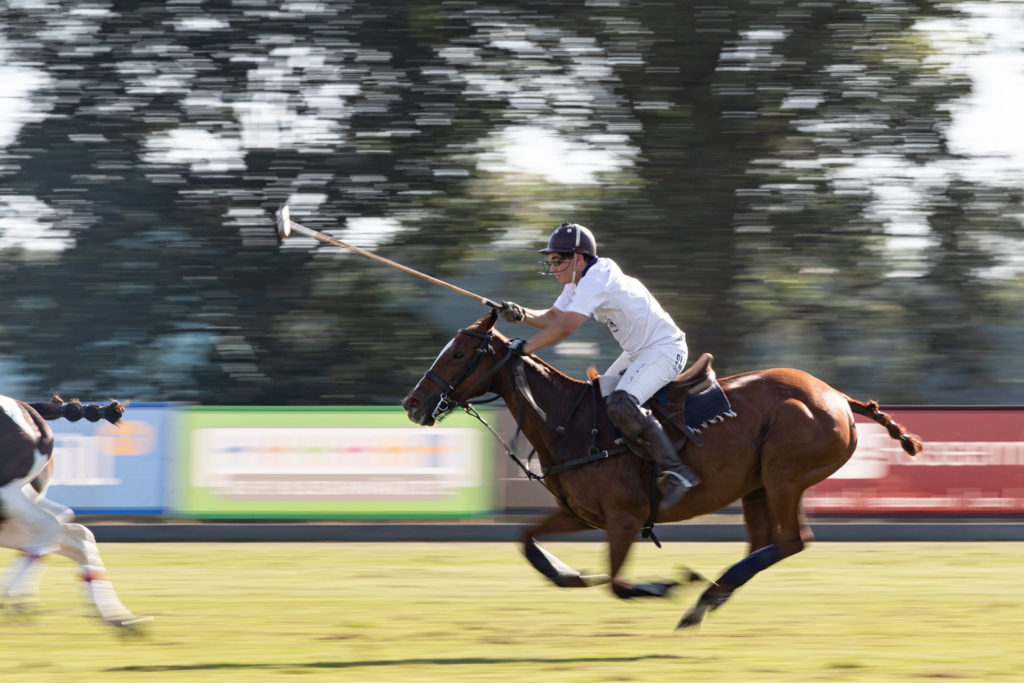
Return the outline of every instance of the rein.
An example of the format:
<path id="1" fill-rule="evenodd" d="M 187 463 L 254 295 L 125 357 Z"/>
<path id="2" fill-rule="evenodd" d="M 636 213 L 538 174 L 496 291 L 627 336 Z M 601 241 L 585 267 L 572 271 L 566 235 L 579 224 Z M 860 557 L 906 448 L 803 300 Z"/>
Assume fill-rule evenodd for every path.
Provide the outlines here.
<path id="1" fill-rule="evenodd" d="M 506 441 L 475 409 L 472 403 L 458 395 L 457 389 L 474 371 L 485 355 L 495 355 L 491 344 L 494 335 L 461 328 L 460 332 L 481 340 L 467 367 L 456 381 L 449 383 L 429 369 L 424 375 L 443 390 L 439 401 L 431 416 L 438 421 L 458 407 L 477 420 L 493 435 L 508 457 L 512 459 L 528 479 L 540 482 L 560 503 L 563 507 L 588 526 L 594 526 L 575 511 L 564 496 L 557 492 L 546 480 L 550 476 L 590 464 L 598 465 L 614 456 L 629 452 L 629 448 L 623 444 L 603 451 L 597 448 L 598 428 L 599 388 L 589 381 L 562 422 L 568 422 L 575 414 L 587 393 L 591 393 L 593 408 L 593 425 L 590 431 L 591 441 L 588 454 L 550 467 L 544 467 L 541 474 L 536 474 L 516 454 L 515 445 L 522 431 L 521 420 L 516 420 L 516 429 L 510 443 Z M 515 389 L 514 393 L 520 406 L 519 415 L 523 415 L 522 402 L 526 403 L 547 426 L 548 422 L 547 413 L 538 405 L 530 389 L 522 361 L 510 352 L 497 362 L 476 384 L 484 386 L 487 379 L 507 366 Z M 657 546 L 661 545 L 653 531 L 653 524 L 657 511 L 657 505 L 655 500 L 642 534 L 644 538 L 651 538 Z M 567 434 L 566 426 L 560 425 L 554 428 L 555 434 L 560 437 Z M 497 395 L 476 403 L 490 403 L 501 397 Z M 526 458 L 528 463 L 536 452 L 534 447 Z"/>
<path id="2" fill-rule="evenodd" d="M 487 428 L 509 456 L 523 472 L 528 479 L 540 481 L 550 490 L 552 489 L 543 481 L 548 477 L 591 463 L 597 463 L 628 451 L 627 446 L 619 446 L 611 449 L 601 450 L 596 449 L 597 430 L 595 425 L 591 432 L 592 442 L 588 455 L 577 458 L 549 467 L 545 467 L 540 475 L 533 472 L 516 454 L 514 446 L 522 430 L 518 420 L 516 431 L 509 445 L 501 436 L 474 408 L 472 404 L 466 402 L 463 409 Z M 547 422 L 546 414 L 536 403 L 530 391 L 521 365 L 517 364 L 511 369 L 516 386 L 521 392 L 516 394 L 518 399 L 524 400 Z M 593 390 L 594 386 L 589 383 L 566 418 L 571 418 L 580 404 L 588 389 Z M 563 425 L 554 429 L 558 435 L 563 435 L 567 432 Z M 496 396 L 477 403 L 489 403 L 501 397 Z M 528 462 L 537 449 L 533 449 L 527 458 Z"/>
<path id="3" fill-rule="evenodd" d="M 506 455 L 512 459 L 529 480 L 538 481 L 558 500 L 562 507 L 586 525 L 594 528 L 598 528 L 582 517 L 571 505 L 566 498 L 552 487 L 546 480 L 551 475 L 591 463 L 597 463 L 619 453 L 628 450 L 624 447 L 617 449 L 595 453 L 593 448 L 588 456 L 574 459 L 543 470 L 541 475 L 536 474 L 516 455 L 515 444 L 523 430 L 518 419 L 515 433 L 510 444 L 506 442 L 496 430 L 467 402 L 463 407 L 466 413 L 475 418 L 489 430 L 505 451 Z M 525 375 L 522 369 L 522 363 L 516 363 L 510 371 L 517 388 L 516 397 L 519 401 L 526 400 L 547 422 L 545 413 L 537 405 L 529 390 Z M 560 435 L 565 433 L 565 427 L 559 426 L 555 431 Z M 537 450 L 533 447 L 527 459 L 529 461 Z M 527 388 L 523 392 L 521 386 Z M 569 417 L 575 412 L 575 407 Z M 522 409 L 518 412 L 522 415 Z"/>

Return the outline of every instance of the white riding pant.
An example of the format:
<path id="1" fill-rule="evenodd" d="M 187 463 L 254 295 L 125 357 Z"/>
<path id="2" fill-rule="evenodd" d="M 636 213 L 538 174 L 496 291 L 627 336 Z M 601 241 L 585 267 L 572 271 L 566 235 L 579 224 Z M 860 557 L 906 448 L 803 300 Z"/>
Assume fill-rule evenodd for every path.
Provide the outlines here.
<path id="1" fill-rule="evenodd" d="M 634 355 L 624 352 L 611 364 L 601 379 L 602 393 L 606 395 L 613 391 L 624 391 L 635 397 L 641 406 L 659 390 L 677 376 L 685 366 L 689 350 L 683 336 L 669 342 L 649 347 Z"/>

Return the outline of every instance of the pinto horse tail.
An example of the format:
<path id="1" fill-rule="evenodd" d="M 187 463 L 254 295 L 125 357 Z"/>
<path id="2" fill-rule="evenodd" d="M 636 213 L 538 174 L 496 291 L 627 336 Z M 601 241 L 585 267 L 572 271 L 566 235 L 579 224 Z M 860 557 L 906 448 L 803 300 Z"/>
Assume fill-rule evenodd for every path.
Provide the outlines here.
<path id="1" fill-rule="evenodd" d="M 96 422 L 104 419 L 113 424 L 117 424 L 123 416 L 127 404 L 116 401 L 112 401 L 106 405 L 92 404 L 83 404 L 78 398 L 65 401 L 58 395 L 54 395 L 50 401 L 28 403 L 42 417 L 47 420 L 65 419 L 74 422 L 84 418 L 91 422 Z"/>
<path id="2" fill-rule="evenodd" d="M 925 447 L 921 441 L 907 432 L 905 428 L 893 420 L 890 415 L 880 410 L 877 401 L 862 402 L 846 397 L 853 412 L 869 418 L 886 428 L 891 437 L 899 441 L 905 452 L 912 456 L 923 451 Z"/>

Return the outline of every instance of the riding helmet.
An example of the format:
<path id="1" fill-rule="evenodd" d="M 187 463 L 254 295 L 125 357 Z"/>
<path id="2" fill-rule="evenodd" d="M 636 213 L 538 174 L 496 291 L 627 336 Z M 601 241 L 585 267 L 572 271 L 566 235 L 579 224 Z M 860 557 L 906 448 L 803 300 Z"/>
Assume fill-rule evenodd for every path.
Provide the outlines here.
<path id="1" fill-rule="evenodd" d="M 591 231 L 582 225 L 566 222 L 555 229 L 550 236 L 546 248 L 539 250 L 538 253 L 581 253 L 591 257 L 597 257 L 596 241 Z"/>

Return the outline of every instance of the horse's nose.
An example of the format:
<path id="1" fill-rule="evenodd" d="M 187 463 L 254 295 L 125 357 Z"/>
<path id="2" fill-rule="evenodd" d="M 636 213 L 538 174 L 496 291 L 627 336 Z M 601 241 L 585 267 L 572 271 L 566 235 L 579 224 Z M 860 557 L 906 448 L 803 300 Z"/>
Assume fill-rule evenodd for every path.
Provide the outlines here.
<path id="1" fill-rule="evenodd" d="M 405 398 L 402 403 L 403 408 L 408 411 L 417 408 L 421 402 L 416 398 L 411 395 Z"/>

